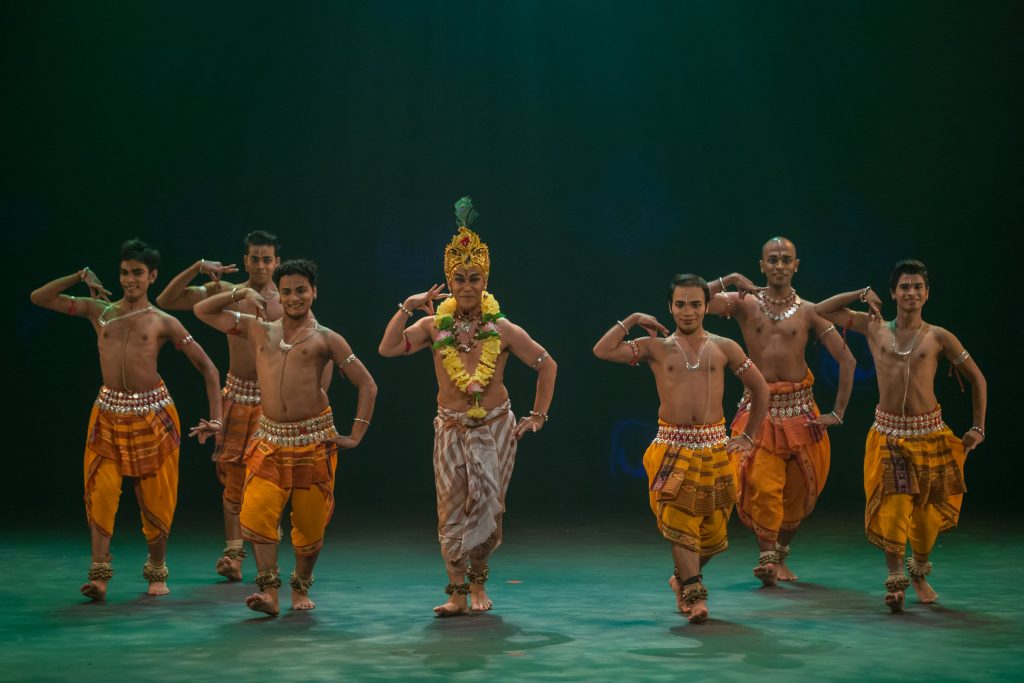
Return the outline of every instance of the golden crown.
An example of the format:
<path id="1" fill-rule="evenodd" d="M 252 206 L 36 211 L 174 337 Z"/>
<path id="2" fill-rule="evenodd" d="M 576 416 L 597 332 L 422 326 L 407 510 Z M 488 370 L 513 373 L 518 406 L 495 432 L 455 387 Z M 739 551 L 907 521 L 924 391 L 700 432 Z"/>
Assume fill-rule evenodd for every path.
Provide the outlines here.
<path id="1" fill-rule="evenodd" d="M 459 229 L 445 250 L 444 259 L 444 272 L 449 281 L 457 268 L 478 267 L 486 280 L 488 278 L 490 265 L 489 250 L 486 244 L 481 241 L 479 236 L 468 227 L 479 215 L 473 207 L 470 197 L 462 197 L 455 205 L 455 212 Z"/>

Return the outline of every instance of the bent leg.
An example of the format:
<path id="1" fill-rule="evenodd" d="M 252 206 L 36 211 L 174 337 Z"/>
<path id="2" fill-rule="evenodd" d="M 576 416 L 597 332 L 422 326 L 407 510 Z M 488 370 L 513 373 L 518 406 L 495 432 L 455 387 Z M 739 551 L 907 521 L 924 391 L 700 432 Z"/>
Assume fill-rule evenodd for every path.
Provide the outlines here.
<path id="1" fill-rule="evenodd" d="M 246 598 L 246 605 L 253 610 L 275 616 L 280 612 L 278 590 L 281 584 L 277 562 L 277 555 L 279 540 L 279 522 L 290 492 L 261 477 L 248 473 L 240 516 L 243 537 L 252 543 L 258 571 L 256 578 L 258 591 Z"/>
<path id="2" fill-rule="evenodd" d="M 308 489 L 293 489 L 291 498 L 292 502 L 291 520 L 292 526 L 291 536 L 295 555 L 295 569 L 291 577 L 290 583 L 292 590 L 292 609 L 301 610 L 315 609 L 315 604 L 309 597 L 308 593 L 314 581 L 313 570 L 323 544 L 326 526 L 333 512 L 333 495 L 327 486 L 314 486 Z"/>
<path id="3" fill-rule="evenodd" d="M 165 563 L 167 540 L 172 525 L 177 499 L 178 475 L 178 451 L 176 450 L 166 458 L 159 469 L 152 474 L 135 480 L 135 491 L 141 512 L 143 532 L 148 544 L 149 556 L 143 570 L 143 575 L 149 583 L 148 594 L 156 596 L 170 593 L 166 583 L 169 573 Z"/>
<path id="4" fill-rule="evenodd" d="M 88 575 L 88 581 L 79 588 L 84 596 L 97 601 L 105 599 L 108 584 L 113 575 L 112 560 L 109 550 L 122 488 L 122 478 L 116 464 L 113 460 L 101 457 L 87 448 L 85 466 L 85 492 L 84 496 L 90 532 L 92 562 Z"/>

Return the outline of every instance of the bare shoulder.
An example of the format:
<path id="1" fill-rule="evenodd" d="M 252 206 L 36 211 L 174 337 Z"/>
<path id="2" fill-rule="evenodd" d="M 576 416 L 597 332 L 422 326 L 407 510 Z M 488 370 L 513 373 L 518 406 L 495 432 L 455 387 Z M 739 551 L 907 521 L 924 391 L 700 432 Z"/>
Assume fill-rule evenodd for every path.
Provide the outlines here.
<path id="1" fill-rule="evenodd" d="M 746 358 L 746 353 L 738 343 L 730 338 L 717 335 L 712 335 L 712 339 L 715 343 L 715 347 L 723 353 L 727 360 L 738 359 Z"/>

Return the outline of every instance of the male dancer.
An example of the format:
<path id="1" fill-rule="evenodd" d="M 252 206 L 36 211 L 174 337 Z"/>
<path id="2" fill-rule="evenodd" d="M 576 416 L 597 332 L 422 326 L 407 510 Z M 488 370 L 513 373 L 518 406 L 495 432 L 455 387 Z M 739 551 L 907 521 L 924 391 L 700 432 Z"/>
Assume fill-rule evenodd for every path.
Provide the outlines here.
<path id="1" fill-rule="evenodd" d="M 920 603 L 934 603 L 938 597 L 926 580 L 932 568 L 929 556 L 939 532 L 957 525 L 965 484 L 962 471 L 966 455 L 985 439 L 986 380 L 969 354 L 951 331 L 923 322 L 922 309 L 929 297 L 929 281 L 925 264 L 913 259 L 897 262 L 889 277 L 890 297 L 897 303 L 896 319 L 884 322 L 879 312 L 881 302 L 869 287 L 833 297 L 815 306 L 820 315 L 866 335 L 875 364 L 880 398 L 867 439 L 864 469 L 866 499 L 865 525 L 869 541 L 884 551 L 889 572 L 884 600 L 893 613 L 902 611 L 906 588 L 912 584 Z M 945 424 L 934 393 L 934 381 L 941 355 L 970 381 L 972 388 L 973 424 L 959 440 Z M 858 300 L 869 304 L 870 313 L 854 312 L 844 307 Z M 903 561 L 908 540 L 913 554 L 906 560 L 907 578 Z"/>
<path id="2" fill-rule="evenodd" d="M 223 510 L 226 546 L 216 564 L 216 572 L 231 581 L 242 580 L 241 565 L 245 557 L 239 517 L 246 468 L 242 460 L 246 445 L 256 429 L 260 415 L 260 392 L 257 380 L 255 355 L 248 343 L 235 335 L 228 334 L 229 365 L 222 396 L 224 421 L 223 436 L 214 453 L 218 477 L 223 487 Z M 265 309 L 259 309 L 241 298 L 227 309 L 253 315 L 259 311 L 269 323 L 280 319 L 283 312 L 272 277 L 274 270 L 280 263 L 280 242 L 276 235 L 257 229 L 244 238 L 244 267 L 249 276 L 243 286 L 254 290 L 266 302 Z M 234 289 L 236 285 L 223 281 L 222 276 L 237 272 L 236 266 L 201 259 L 173 279 L 156 299 L 158 305 L 168 310 L 191 310 L 195 304 L 212 295 Z M 198 275 L 208 275 L 212 280 L 201 286 L 187 286 Z"/>
<path id="3" fill-rule="evenodd" d="M 767 279 L 767 287 L 745 297 L 749 281 L 736 274 L 710 282 L 711 291 L 719 290 L 709 306 L 709 312 L 736 318 L 751 356 L 769 383 L 769 411 L 756 430 L 754 452 L 742 462 L 734 456 L 738 490 L 737 512 L 742 522 L 755 532 L 761 553 L 753 574 L 767 586 L 775 585 L 777 580 L 794 581 L 798 578 L 786 564 L 792 539 L 801 523 L 812 511 L 823 488 L 830 464 L 830 442 L 825 428 L 841 424 L 853 383 L 855 359 L 832 324 L 815 314 L 813 304 L 797 296 L 791 282 L 800 264 L 793 241 L 777 236 L 764 244 L 758 266 Z M 822 416 L 815 402 L 812 389 L 814 378 L 805 361 L 805 350 L 810 340 L 816 338 L 839 363 L 839 382 L 833 410 Z M 746 430 L 749 419 L 750 395 L 745 393 L 731 427 L 734 435 Z M 736 282 L 742 293 L 724 293 L 725 286 Z"/>
<path id="4" fill-rule="evenodd" d="M 468 614 L 467 593 L 472 593 L 472 610 L 489 610 L 494 605 L 484 589 L 489 574 L 488 559 L 501 542 L 505 495 L 512 472 L 518 440 L 527 431 L 537 432 L 548 419 L 557 370 L 554 359 L 520 327 L 504 317 L 495 298 L 486 290 L 490 268 L 489 249 L 469 227 L 477 215 L 468 196 L 455 204 L 459 230 L 445 250 L 444 271 L 452 294 L 435 311 L 433 301 L 446 298 L 443 285 L 434 285 L 426 292 L 406 298 L 388 324 L 378 350 L 385 357 L 408 355 L 431 347 L 438 384 L 438 413 L 435 419 L 434 464 L 438 514 L 438 535 L 449 581 L 445 590 L 449 600 L 433 609 L 438 616 Z M 533 411 L 516 425 L 503 378 L 510 353 L 538 372 Z M 416 309 L 429 315 L 406 328 Z"/>
<path id="5" fill-rule="evenodd" d="M 205 380 L 211 419 L 202 421 L 189 432 L 202 443 L 222 430 L 218 375 L 214 365 L 177 319 L 149 305 L 147 290 L 156 279 L 160 254 L 139 239 L 122 243 L 119 258 L 123 298 L 111 304 L 100 280 L 88 267 L 50 282 L 32 293 L 31 302 L 51 310 L 90 320 L 97 334 L 103 385 L 91 413 L 85 451 L 85 502 L 91 537 L 92 560 L 87 583 L 80 588 L 83 595 L 97 601 L 105 599 L 108 583 L 114 574 L 109 549 L 124 476 L 133 478 L 149 555 L 142 572 L 150 595 L 167 595 L 166 545 L 176 507 L 180 432 L 177 410 L 157 370 L 157 355 L 167 340 L 183 351 Z M 91 297 L 73 297 L 62 293 L 81 281 L 89 287 Z"/>
<path id="6" fill-rule="evenodd" d="M 745 458 L 754 447 L 754 430 L 765 414 L 769 390 L 760 372 L 735 341 L 705 332 L 702 325 L 710 295 L 706 282 L 695 274 L 676 275 L 668 289 L 669 309 L 677 328 L 672 334 L 651 315 L 635 312 L 610 328 L 594 347 L 594 354 L 601 359 L 634 365 L 644 360 L 652 367 L 660 400 L 658 433 L 642 459 L 650 482 L 649 501 L 662 535 L 670 542 L 675 569 L 669 583 L 675 593 L 677 605 L 693 624 L 708 619 L 707 592 L 700 569 L 715 555 L 727 549 L 727 522 L 737 495 L 728 453 L 736 453 Z M 750 419 L 747 430 L 727 438 L 722 404 L 725 366 L 729 366 L 751 394 Z M 634 339 L 624 339 L 635 324 L 647 331 L 650 336 Z"/>
<path id="7" fill-rule="evenodd" d="M 262 414 L 244 455 L 247 471 L 239 519 L 243 538 L 252 542 L 258 570 L 256 581 L 258 591 L 245 599 L 248 608 L 274 616 L 280 612 L 278 590 L 281 585 L 277 563 L 279 522 L 284 506 L 291 500 L 292 543 L 295 553 L 295 570 L 291 573 L 292 609 L 309 610 L 316 606 L 308 594 L 314 580 L 313 569 L 323 544 L 324 532 L 332 513 L 338 448 L 353 449 L 360 443 L 371 421 L 377 385 L 342 336 L 318 324 L 310 308 L 317 295 L 318 268 L 314 262 L 302 259 L 283 262 L 272 274 L 285 315 L 277 322 L 267 322 L 262 316 L 268 302 L 255 290 L 244 286 L 211 296 L 195 305 L 194 312 L 202 321 L 223 332 L 232 333 L 247 342 L 255 362 L 262 400 Z M 338 436 L 328 398 L 320 383 L 325 366 L 332 360 L 358 391 L 358 404 L 350 436 Z M 259 317 L 226 308 L 241 301 L 260 312 Z"/>

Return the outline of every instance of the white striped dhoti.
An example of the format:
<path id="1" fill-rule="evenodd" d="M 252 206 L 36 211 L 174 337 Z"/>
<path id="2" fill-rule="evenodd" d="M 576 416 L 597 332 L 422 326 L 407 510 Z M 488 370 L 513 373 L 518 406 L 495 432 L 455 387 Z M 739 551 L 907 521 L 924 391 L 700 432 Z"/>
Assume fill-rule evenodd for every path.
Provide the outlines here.
<path id="1" fill-rule="evenodd" d="M 433 458 L 437 499 L 439 540 L 444 557 L 453 562 L 459 562 L 473 549 L 493 539 L 493 551 L 501 542 L 501 516 L 504 511 L 504 500 L 514 465 L 517 442 L 513 436 L 515 418 L 510 409 L 510 402 L 506 401 L 501 405 L 492 409 L 481 419 L 470 418 L 464 413 L 438 407 L 438 416 L 434 419 L 435 437 Z"/>

